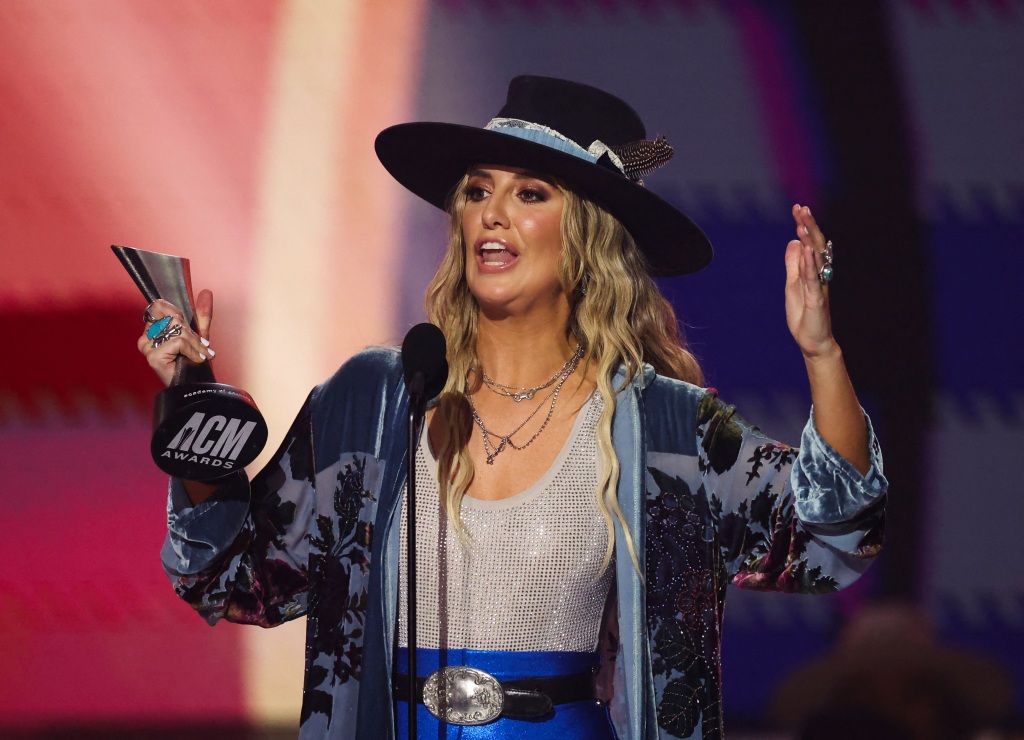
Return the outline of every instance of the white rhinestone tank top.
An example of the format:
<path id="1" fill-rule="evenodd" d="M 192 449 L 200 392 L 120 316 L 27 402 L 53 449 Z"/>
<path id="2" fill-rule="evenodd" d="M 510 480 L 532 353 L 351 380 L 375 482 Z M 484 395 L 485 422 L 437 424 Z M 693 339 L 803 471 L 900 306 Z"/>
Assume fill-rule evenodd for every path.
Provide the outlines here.
<path id="1" fill-rule="evenodd" d="M 417 643 L 419 647 L 519 651 L 595 651 L 604 607 L 614 577 L 612 568 L 600 569 L 608 542 L 607 528 L 595 501 L 599 470 L 596 427 L 604 403 L 596 391 L 580 410 L 564 446 L 545 475 L 527 490 L 502 501 L 485 501 L 464 496 L 460 512 L 470 540 L 464 545 L 440 509 L 437 484 L 437 461 L 430 452 L 425 431 L 417 452 Z M 400 529 L 401 545 L 398 623 L 399 646 L 407 646 L 406 603 L 406 518 L 403 500 Z"/>

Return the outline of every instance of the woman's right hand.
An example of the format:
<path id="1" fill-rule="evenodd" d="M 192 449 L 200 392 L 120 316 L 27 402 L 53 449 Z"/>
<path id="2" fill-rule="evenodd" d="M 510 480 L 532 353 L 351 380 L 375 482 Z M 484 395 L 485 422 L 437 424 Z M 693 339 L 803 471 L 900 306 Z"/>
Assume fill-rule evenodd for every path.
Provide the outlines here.
<path id="1" fill-rule="evenodd" d="M 174 373 L 174 361 L 180 353 L 191 361 L 200 364 L 215 356 L 215 351 L 210 348 L 209 334 L 213 313 L 213 296 L 211 290 L 203 290 L 196 297 L 195 310 L 198 333 L 192 331 L 186 322 L 180 310 L 169 302 L 159 299 L 153 302 L 149 308 L 149 315 L 156 320 L 171 316 L 170 326 L 181 326 L 181 333 L 166 340 L 155 347 L 145 330 L 138 341 L 137 347 L 165 385 L 169 385 Z"/>

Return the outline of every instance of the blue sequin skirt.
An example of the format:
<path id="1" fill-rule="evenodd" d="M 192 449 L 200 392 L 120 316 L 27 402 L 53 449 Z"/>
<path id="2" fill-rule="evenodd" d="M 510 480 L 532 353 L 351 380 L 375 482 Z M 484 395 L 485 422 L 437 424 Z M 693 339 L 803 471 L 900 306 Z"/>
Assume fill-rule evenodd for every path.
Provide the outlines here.
<path id="1" fill-rule="evenodd" d="M 534 740 L 616 740 L 616 735 L 606 708 L 592 699 L 554 706 L 548 715 L 535 719 L 517 719 L 501 717 L 485 725 L 469 726 L 450 725 L 439 721 L 421 703 L 417 707 L 417 740 L 509 740 L 523 738 Z M 598 663 L 597 653 L 558 652 L 486 651 L 462 649 L 444 650 L 444 664 L 450 666 L 469 666 L 490 674 L 501 681 L 535 677 L 547 677 L 578 674 L 593 669 Z M 441 666 L 441 650 L 418 648 L 417 653 L 417 672 L 421 678 L 428 676 Z M 408 737 L 408 707 L 406 703 L 396 701 L 397 739 L 404 740 Z M 406 648 L 398 648 L 396 673 L 405 675 L 408 671 L 408 652 Z"/>

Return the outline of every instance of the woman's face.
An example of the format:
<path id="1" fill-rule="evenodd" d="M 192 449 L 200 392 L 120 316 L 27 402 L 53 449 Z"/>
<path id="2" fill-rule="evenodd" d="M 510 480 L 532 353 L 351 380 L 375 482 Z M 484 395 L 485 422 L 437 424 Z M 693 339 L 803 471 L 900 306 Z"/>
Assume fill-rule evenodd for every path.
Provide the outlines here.
<path id="1" fill-rule="evenodd" d="M 469 169 L 466 190 L 467 200 L 463 214 L 462 227 L 467 250 L 466 277 L 469 288 L 483 310 L 500 315 L 523 314 L 540 310 L 556 310 L 567 301 L 558 278 L 558 263 L 562 247 L 560 230 L 564 196 L 549 178 L 534 172 L 505 166 L 477 165 Z"/>

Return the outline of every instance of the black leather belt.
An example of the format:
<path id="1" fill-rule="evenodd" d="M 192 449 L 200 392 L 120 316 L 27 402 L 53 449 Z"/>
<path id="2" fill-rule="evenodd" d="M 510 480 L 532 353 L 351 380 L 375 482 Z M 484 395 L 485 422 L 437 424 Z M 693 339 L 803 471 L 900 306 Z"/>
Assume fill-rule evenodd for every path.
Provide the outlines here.
<path id="1" fill-rule="evenodd" d="M 593 671 L 563 676 L 528 678 L 498 681 L 491 676 L 475 669 L 451 665 L 443 673 L 439 671 L 426 678 L 416 678 L 416 701 L 427 706 L 433 715 L 452 724 L 480 724 L 491 721 L 499 716 L 516 719 L 540 718 L 549 713 L 555 705 L 596 698 Z M 397 674 L 394 678 L 394 696 L 399 701 L 408 702 L 408 676 Z M 437 708 L 441 696 L 446 696 L 450 706 Z M 441 690 L 441 680 L 447 681 L 447 690 Z M 428 701 L 424 699 L 425 685 Z"/>

